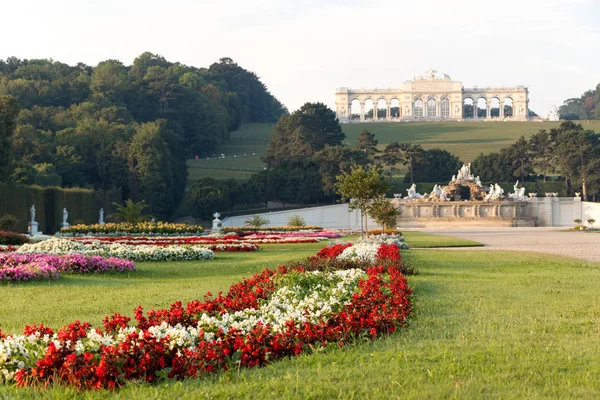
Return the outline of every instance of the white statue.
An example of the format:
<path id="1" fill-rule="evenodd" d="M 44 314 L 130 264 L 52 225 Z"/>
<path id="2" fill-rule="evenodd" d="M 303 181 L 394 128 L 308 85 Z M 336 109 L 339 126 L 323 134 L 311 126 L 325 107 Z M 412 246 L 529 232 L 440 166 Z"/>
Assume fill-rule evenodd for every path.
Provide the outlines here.
<path id="1" fill-rule="evenodd" d="M 453 175 L 452 178 L 451 182 L 455 182 L 457 180 L 457 176 L 455 175 Z"/>
<path id="2" fill-rule="evenodd" d="M 514 192 L 509 194 L 508 197 L 513 200 L 520 201 L 526 200 L 525 199 L 525 188 L 523 187 L 519 188 L 518 185 L 519 185 L 519 181 L 517 179 L 516 183 L 513 188 Z"/>
<path id="3" fill-rule="evenodd" d="M 444 73 L 443 74 L 444 80 L 451 81 L 451 78 L 448 74 Z"/>
<path id="4" fill-rule="evenodd" d="M 475 183 L 478 187 L 482 187 L 481 181 L 479 176 L 477 176 L 474 181 Z"/>
<path id="5" fill-rule="evenodd" d="M 422 199 L 424 196 L 416 192 L 416 184 L 413 183 L 409 189 L 407 189 L 408 197 L 409 200 L 420 199 Z"/>
<path id="6" fill-rule="evenodd" d="M 448 199 L 445 193 L 445 189 L 440 186 L 436 184 L 433 189 L 429 196 L 430 199 L 438 199 L 443 201 L 447 201 Z"/>
<path id="7" fill-rule="evenodd" d="M 559 121 L 560 119 L 560 115 L 556 106 L 557 105 L 553 105 L 550 110 L 550 112 L 547 119 L 549 120 L 547 121 Z"/>
<path id="8" fill-rule="evenodd" d="M 212 216 L 216 218 L 212 221 L 212 228 L 211 232 L 214 233 L 218 233 L 221 231 L 222 223 L 220 219 L 219 220 L 220 214 L 221 213 L 215 212 Z"/>
<path id="9" fill-rule="evenodd" d="M 500 198 L 504 192 L 502 188 L 496 183 L 495 185 L 490 185 L 490 190 L 488 194 L 483 198 L 486 200 L 496 200 Z"/>
<path id="10" fill-rule="evenodd" d="M 28 233 L 32 236 L 39 235 L 42 233 L 38 231 L 39 224 L 35 220 L 36 211 L 34 205 L 32 205 L 31 209 L 30 207 L 31 220 L 28 224 Z"/>
<path id="11" fill-rule="evenodd" d="M 102 207 L 99 211 L 99 215 L 98 224 L 101 225 L 105 225 L 104 218 L 104 210 Z"/>
<path id="12" fill-rule="evenodd" d="M 457 180 L 466 180 L 470 181 L 473 180 L 470 170 L 471 163 L 464 165 L 459 169 L 458 174 L 456 177 Z"/>
<path id="13" fill-rule="evenodd" d="M 528 196 L 530 199 L 535 198 L 537 197 L 537 193 L 533 193 L 532 192 L 528 193 Z"/>
<path id="14" fill-rule="evenodd" d="M 435 78 L 435 73 L 438 71 L 436 71 L 431 68 L 427 71 L 426 71 L 428 76 L 428 80 L 434 80 Z"/>
<path id="15" fill-rule="evenodd" d="M 67 207 L 63 208 L 63 217 L 61 225 L 61 228 L 69 228 L 70 225 L 69 224 L 67 221 L 68 217 L 68 212 L 66 208 Z"/>

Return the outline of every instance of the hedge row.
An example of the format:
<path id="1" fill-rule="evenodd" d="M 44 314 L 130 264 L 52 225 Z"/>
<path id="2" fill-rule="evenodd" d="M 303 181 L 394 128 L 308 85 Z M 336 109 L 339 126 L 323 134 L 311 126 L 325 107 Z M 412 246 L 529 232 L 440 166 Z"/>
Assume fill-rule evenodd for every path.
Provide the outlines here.
<path id="1" fill-rule="evenodd" d="M 69 215 L 68 222 L 72 224 L 78 221 L 89 224 L 97 222 L 100 208 L 104 208 L 106 217 L 111 211 L 111 202 L 119 199 L 115 193 L 111 196 L 101 191 L 95 191 L 90 189 L 29 186 L 25 185 L 0 183 L 0 215 L 11 214 L 18 218 L 17 231 L 22 232 L 27 232 L 27 224 L 30 219 L 30 207 L 35 204 L 36 212 L 36 220 L 39 224 L 39 230 L 45 233 L 52 234 L 60 230 L 60 226 L 62 222 L 63 208 L 67 208 Z"/>

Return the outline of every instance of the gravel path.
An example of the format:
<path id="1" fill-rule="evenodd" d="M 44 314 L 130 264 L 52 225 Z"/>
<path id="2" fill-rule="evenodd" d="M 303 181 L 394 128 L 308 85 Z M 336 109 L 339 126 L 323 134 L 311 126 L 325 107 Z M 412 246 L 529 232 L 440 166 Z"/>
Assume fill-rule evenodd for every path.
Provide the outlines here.
<path id="1" fill-rule="evenodd" d="M 462 248 L 464 250 L 507 250 L 528 251 L 555 254 L 582 259 L 593 262 L 600 262 L 600 233 L 570 232 L 561 231 L 556 228 L 502 228 L 472 229 L 417 229 L 420 231 L 435 234 L 450 236 L 477 241 L 483 243 L 485 247 Z"/>

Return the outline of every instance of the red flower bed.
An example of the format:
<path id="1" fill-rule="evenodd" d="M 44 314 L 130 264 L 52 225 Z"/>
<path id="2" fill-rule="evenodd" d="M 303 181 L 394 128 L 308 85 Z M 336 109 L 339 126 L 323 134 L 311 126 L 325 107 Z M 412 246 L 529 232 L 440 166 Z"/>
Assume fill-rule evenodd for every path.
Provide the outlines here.
<path id="1" fill-rule="evenodd" d="M 190 302 L 185 309 L 179 301 L 162 310 L 151 310 L 145 314 L 140 306 L 135 311 L 136 329 L 123 330 L 124 339 L 108 345 L 100 344 L 96 351 L 76 351 L 76 342 L 90 339 L 91 333 L 116 337 L 115 333 L 128 327 L 131 318 L 117 314 L 104 319 L 104 332 L 78 321 L 58 331 L 56 339 L 48 343 L 44 357 L 32 368 L 20 368 L 14 377 L 19 386 L 44 385 L 56 382 L 75 386 L 82 389 L 119 387 L 129 380 L 154 382 L 167 373 L 170 378 L 182 379 L 233 368 L 259 366 L 283 357 L 292 356 L 329 343 L 337 343 L 340 347 L 357 336 L 372 337 L 393 332 L 403 324 L 411 309 L 409 296 L 412 292 L 398 267 L 373 266 L 366 271 L 350 301 L 326 320 L 315 323 L 295 323 L 289 320 L 282 331 L 274 331 L 270 325 L 255 324 L 246 334 L 232 327 L 225 331 L 221 329 L 210 338 L 201 335 L 198 345 L 179 349 L 169 345 L 170 337 L 156 335 L 156 328 L 164 324 L 193 328 L 204 315 L 215 316 L 251 308 L 258 308 L 260 302 L 272 296 L 277 289 L 276 279 L 293 271 L 302 273 L 301 268 L 278 267 L 277 271 L 267 269 L 232 286 L 226 295 L 219 293 L 214 299 L 209 292 L 203 301 Z M 26 334 L 53 334 L 47 327 L 26 327 Z M 391 249 L 381 249 L 381 257 L 396 256 Z"/>
<path id="2" fill-rule="evenodd" d="M 335 258 L 339 256 L 345 249 L 352 246 L 354 244 L 350 243 L 346 243 L 348 244 L 337 244 L 332 246 L 326 247 L 322 249 L 318 252 L 316 257 L 320 259 L 331 258 Z"/>

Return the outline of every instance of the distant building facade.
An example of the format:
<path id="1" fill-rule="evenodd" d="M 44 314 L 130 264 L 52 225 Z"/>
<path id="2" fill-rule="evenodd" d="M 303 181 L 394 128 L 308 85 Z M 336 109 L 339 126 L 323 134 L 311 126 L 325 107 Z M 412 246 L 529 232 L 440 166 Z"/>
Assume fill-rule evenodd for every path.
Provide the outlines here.
<path id="1" fill-rule="evenodd" d="M 462 82 L 453 80 L 446 73 L 441 77 L 437 77 L 434 70 L 430 69 L 425 76 L 419 75 L 406 82 L 398 89 L 362 89 L 356 90 L 344 87 L 336 89 L 336 114 L 341 123 L 377 121 L 434 121 L 471 119 L 476 120 L 506 120 L 525 121 L 529 120 L 528 95 L 528 88 L 524 86 L 492 88 L 464 88 Z"/>

